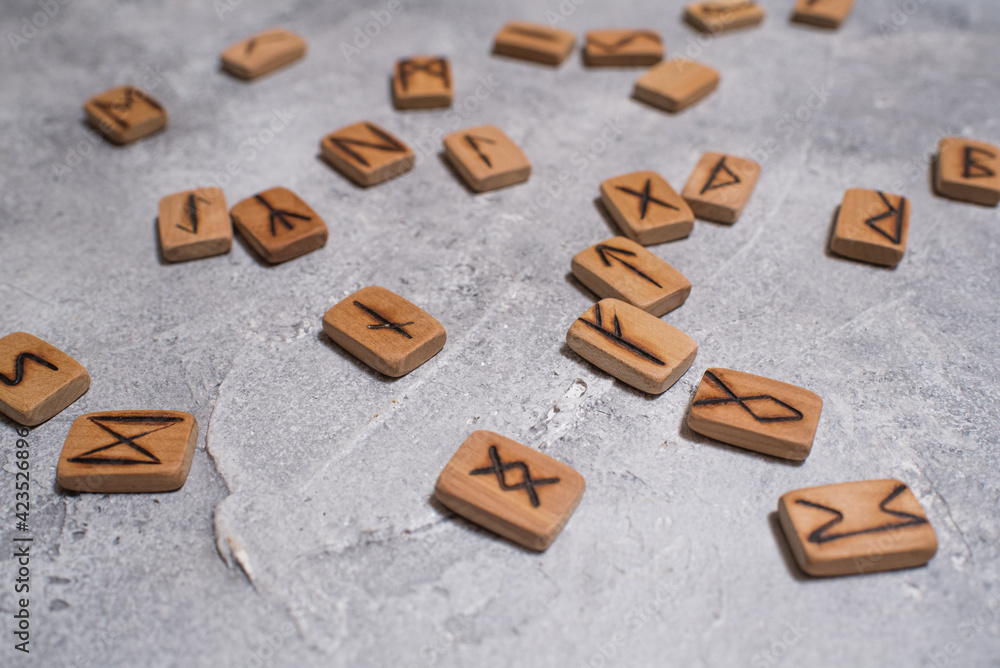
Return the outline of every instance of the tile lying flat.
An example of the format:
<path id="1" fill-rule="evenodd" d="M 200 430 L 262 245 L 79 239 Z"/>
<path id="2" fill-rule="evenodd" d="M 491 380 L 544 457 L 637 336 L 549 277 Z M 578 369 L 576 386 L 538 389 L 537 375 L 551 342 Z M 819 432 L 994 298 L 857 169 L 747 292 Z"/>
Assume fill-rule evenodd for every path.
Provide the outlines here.
<path id="1" fill-rule="evenodd" d="M 90 388 L 90 378 L 85 368 L 70 356 L 43 340 L 25 332 L 16 332 L 0 338 L 0 412 L 22 425 L 34 426 L 45 422 L 72 404 Z"/>

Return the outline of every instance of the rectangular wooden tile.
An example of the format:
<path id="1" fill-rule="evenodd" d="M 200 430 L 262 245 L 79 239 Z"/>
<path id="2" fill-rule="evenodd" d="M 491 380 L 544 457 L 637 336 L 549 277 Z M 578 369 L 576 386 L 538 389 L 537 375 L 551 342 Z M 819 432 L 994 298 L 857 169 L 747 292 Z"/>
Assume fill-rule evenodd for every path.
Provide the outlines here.
<path id="1" fill-rule="evenodd" d="M 168 122 L 168 115 L 165 108 L 155 99 L 143 90 L 129 85 L 125 85 L 107 90 L 87 100 L 84 109 L 88 123 L 96 129 L 108 140 L 116 144 L 125 144 L 147 136 L 164 129 Z"/>
<path id="2" fill-rule="evenodd" d="M 700 31 L 710 33 L 718 33 L 752 26 L 760 24 L 765 19 L 765 10 L 755 2 L 747 0 L 710 0 L 689 4 L 685 10 L 685 17 L 686 21 Z"/>
<path id="3" fill-rule="evenodd" d="M 232 45 L 222 52 L 220 57 L 223 69 L 236 77 L 249 80 L 266 74 L 295 62 L 305 55 L 307 44 L 303 38 L 289 31 L 278 28 L 272 28 L 251 36 Z"/>
<path id="4" fill-rule="evenodd" d="M 585 488 L 584 478 L 569 466 L 504 436 L 488 431 L 476 431 L 469 436 L 444 468 L 436 483 L 435 496 L 443 504 L 461 516 L 529 549 L 540 551 L 546 550 L 560 533 L 580 502 Z"/>
<path id="5" fill-rule="evenodd" d="M 793 10 L 792 20 L 798 22 L 831 29 L 839 27 L 851 11 L 854 0 L 797 0 Z"/>
<path id="6" fill-rule="evenodd" d="M 641 29 L 609 29 L 586 32 L 584 52 L 585 65 L 593 67 L 605 66 L 618 67 L 651 66 L 661 61 L 665 55 L 661 37 L 657 31 Z"/>
<path id="7" fill-rule="evenodd" d="M 874 264 L 895 267 L 903 257 L 907 244 L 910 207 L 906 197 L 865 189 L 849 189 L 845 193 L 832 234 L 830 248 L 835 253 L 850 258 Z"/>
<path id="8" fill-rule="evenodd" d="M 710 152 L 704 154 L 690 176 L 682 191 L 682 196 L 688 203 L 697 218 L 730 224 L 737 221 L 750 198 L 760 175 L 760 166 L 751 160 L 721 153 Z"/>
<path id="9" fill-rule="evenodd" d="M 230 252 L 233 236 L 229 213 L 223 191 L 216 187 L 206 187 L 172 194 L 161 199 L 159 205 L 158 228 L 161 249 L 166 260 L 176 262 L 197 259 Z"/>
<path id="10" fill-rule="evenodd" d="M 614 237 L 581 251 L 572 258 L 571 267 L 574 276 L 600 298 L 614 298 L 628 303 L 658 317 L 677 308 L 687 299 L 691 289 L 691 282 L 672 266 L 640 245 L 624 237 Z"/>
<path id="11" fill-rule="evenodd" d="M 469 187 L 476 192 L 480 192 L 498 189 L 526 181 L 531 174 L 531 165 L 529 160 L 517 145 L 500 129 L 494 126 L 486 125 L 453 132 L 444 138 L 445 153 L 450 162 Z"/>
<path id="12" fill-rule="evenodd" d="M 187 412 L 162 410 L 129 410 L 86 414 L 77 418 L 70 428 L 57 467 L 57 483 L 65 489 L 98 493 L 164 492 L 178 489 L 184 485 L 192 463 L 198 435 L 198 426 L 195 417 Z"/>
<path id="13" fill-rule="evenodd" d="M 637 99 L 670 112 L 676 112 L 688 107 L 705 97 L 717 87 L 719 80 L 719 74 L 714 68 L 687 59 L 675 58 L 654 66 L 640 77 L 635 83 L 633 96 Z"/>
<path id="14" fill-rule="evenodd" d="M 326 224 L 318 214 L 294 193 L 284 187 L 277 187 L 257 194 L 236 204 L 231 211 L 234 226 L 261 257 L 268 262 L 274 264 L 290 260 L 323 247 L 327 241 L 328 233 Z"/>
<path id="15" fill-rule="evenodd" d="M 439 352 L 446 342 L 446 331 L 438 321 L 422 309 L 400 296 L 382 287 L 369 286 L 354 293 L 331 308 L 323 318 L 323 330 L 333 341 L 360 360 L 383 374 L 394 377 L 405 375 L 421 365 Z"/>
<path id="16" fill-rule="evenodd" d="M 654 171 L 639 171 L 607 179 L 601 185 L 602 202 L 626 236 L 643 245 L 656 244 L 683 238 L 689 235 L 693 227 L 694 214 L 685 200 L 677 194 L 665 179 Z"/>
<path id="17" fill-rule="evenodd" d="M 453 87 L 450 64 L 447 58 L 436 56 L 415 56 L 398 60 L 394 66 L 393 81 L 393 94 L 394 106 L 398 109 L 418 109 L 450 107 L 453 97 Z"/>
<path id="18" fill-rule="evenodd" d="M 697 351 L 697 344 L 686 334 L 640 309 L 617 299 L 602 299 L 573 323 L 567 334 L 567 344 L 586 360 L 623 382 L 644 392 L 659 394 L 671 387 L 687 370 L 693 362 Z"/>
<path id="19" fill-rule="evenodd" d="M 380 183 L 400 175 L 412 169 L 416 160 L 415 154 L 407 145 L 384 129 L 374 123 L 363 121 L 342 128 L 328 135 L 321 140 L 321 151 L 323 158 L 345 176 L 357 184 L 366 187 Z"/>
<path id="20" fill-rule="evenodd" d="M 575 35 L 571 32 L 535 23 L 520 21 L 514 21 L 504 25 L 495 36 L 493 53 L 544 64 L 557 65 L 564 61 L 570 54 L 575 44 Z"/>
<path id="21" fill-rule="evenodd" d="M 988 143 L 959 137 L 947 137 L 940 140 L 935 177 L 935 187 L 939 194 L 953 199 L 995 207 L 1000 201 L 1000 148 Z"/>
<path id="22" fill-rule="evenodd" d="M 803 460 L 809 455 L 815 435 L 823 403 L 819 395 L 803 388 L 764 377 L 727 369 L 711 368 L 706 370 L 693 401 L 688 418 L 688 425 L 693 431 L 729 444 L 774 456 L 794 460 Z"/>
<path id="23" fill-rule="evenodd" d="M 835 484 L 796 490 L 785 494 L 779 499 L 778 510 L 780 523 L 798 564 L 803 571 L 813 576 L 838 576 L 916 567 L 926 564 L 937 551 L 936 535 L 915 495 L 904 483 L 892 478 Z"/>
<path id="24" fill-rule="evenodd" d="M 25 332 L 16 332 L 0 338 L 0 412 L 22 425 L 34 426 L 45 422 L 72 404 L 90 388 L 90 378 L 85 368 L 70 356 L 45 341 Z"/>

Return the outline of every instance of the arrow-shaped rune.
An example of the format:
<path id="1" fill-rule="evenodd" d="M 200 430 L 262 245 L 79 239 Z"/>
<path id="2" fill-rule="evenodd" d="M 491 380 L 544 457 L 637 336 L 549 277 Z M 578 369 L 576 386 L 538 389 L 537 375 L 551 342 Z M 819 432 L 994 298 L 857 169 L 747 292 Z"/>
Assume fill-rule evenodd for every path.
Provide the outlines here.
<path id="1" fill-rule="evenodd" d="M 664 287 L 655 280 L 632 264 L 616 255 L 616 253 L 631 257 L 635 257 L 636 253 L 627 250 L 614 247 L 603 244 L 598 244 L 595 248 L 604 265 L 608 267 L 612 266 L 610 261 L 614 259 L 645 280 L 660 288 Z"/>
<path id="2" fill-rule="evenodd" d="M 906 201 L 905 197 L 900 197 L 899 205 L 899 209 L 892 205 L 882 191 L 876 191 L 878 195 L 887 208 L 887 210 L 879 214 L 873 216 L 865 220 L 865 224 L 895 244 L 900 244 L 902 233 L 902 222 L 906 207 Z M 891 235 L 877 225 L 878 221 L 895 216 L 894 233 Z"/>
<path id="3" fill-rule="evenodd" d="M 289 217 L 304 220 L 311 220 L 310 216 L 296 213 L 281 209 L 274 208 L 262 195 L 258 194 L 253 197 L 269 210 L 269 220 L 271 235 L 277 237 L 276 223 L 280 223 L 289 230 L 294 230 L 294 226 L 288 219 Z"/>

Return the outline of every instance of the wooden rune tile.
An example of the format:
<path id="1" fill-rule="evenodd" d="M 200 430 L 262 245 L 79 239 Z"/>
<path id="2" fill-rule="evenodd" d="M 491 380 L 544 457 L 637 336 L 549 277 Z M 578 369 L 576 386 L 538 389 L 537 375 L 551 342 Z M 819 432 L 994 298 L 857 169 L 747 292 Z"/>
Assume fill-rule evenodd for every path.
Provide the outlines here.
<path id="1" fill-rule="evenodd" d="M 633 96 L 637 99 L 670 112 L 677 112 L 691 105 L 705 97 L 717 87 L 719 80 L 719 73 L 713 68 L 687 59 L 675 58 L 654 66 L 640 77 L 635 83 Z"/>
<path id="2" fill-rule="evenodd" d="M 926 564 L 936 553 L 937 541 L 935 533 L 915 495 L 904 483 L 892 478 L 835 484 L 790 491 L 781 497 L 778 506 L 779 521 L 797 562 L 803 571 L 812 576 L 831 576 L 857 574 L 915 567 Z"/>
<path id="3" fill-rule="evenodd" d="M 184 485 L 192 463 L 198 435 L 198 425 L 194 416 L 186 412 L 162 410 L 129 410 L 85 414 L 76 419 L 71 426 L 57 466 L 57 484 L 68 490 L 99 493 L 164 492 L 178 489 Z"/>
<path id="4" fill-rule="evenodd" d="M 822 407 L 822 400 L 817 394 L 796 386 L 756 375 L 720 368 L 711 368 L 706 370 L 693 401 L 687 423 L 693 431 L 729 444 L 774 456 L 794 460 L 804 460 L 810 453 Z"/>
<path id="5" fill-rule="evenodd" d="M 854 0 L 797 0 L 792 15 L 792 21 L 813 25 L 825 28 L 837 28 L 846 18 L 853 6 Z"/>
<path id="6" fill-rule="evenodd" d="M 687 299 L 691 289 L 691 282 L 669 264 L 638 244 L 624 237 L 614 237 L 581 251 L 572 258 L 571 267 L 574 276 L 600 298 L 614 298 L 628 303 L 658 317 L 677 308 Z"/>
<path id="7" fill-rule="evenodd" d="M 416 160 L 414 152 L 400 140 L 376 124 L 363 121 L 342 128 L 328 135 L 321 140 L 321 151 L 323 158 L 345 176 L 357 184 L 365 187 L 374 185 L 398 176 L 412 169 Z"/>
<path id="8" fill-rule="evenodd" d="M 759 164 L 751 160 L 721 153 L 708 152 L 704 154 L 689 178 L 682 191 L 682 196 L 689 205 L 697 218 L 730 224 L 737 221 L 750 198 L 756 185 L 761 170 Z"/>
<path id="9" fill-rule="evenodd" d="M 528 159 L 518 146 L 498 127 L 486 125 L 453 132 L 444 138 L 445 153 L 452 165 L 471 189 L 478 192 L 498 189 L 526 181 L 531 174 L 531 165 Z"/>
<path id="10" fill-rule="evenodd" d="M 609 29 L 590 31 L 586 33 L 584 52 L 585 65 L 593 67 L 604 66 L 618 67 L 651 66 L 661 61 L 665 55 L 661 37 L 657 31 L 641 29 Z"/>
<path id="11" fill-rule="evenodd" d="M 159 205 L 158 230 L 160 242 L 164 257 L 171 262 L 186 261 L 230 252 L 233 240 L 232 226 L 223 191 L 216 187 L 205 187 L 173 194 L 161 199 Z"/>
<path id="12" fill-rule="evenodd" d="M 850 258 L 874 264 L 895 267 L 903 257 L 907 244 L 910 209 L 909 202 L 905 197 L 866 189 L 849 189 L 845 193 L 831 238 L 830 248 L 834 253 Z"/>
<path id="13" fill-rule="evenodd" d="M 68 355 L 50 344 L 28 333 L 16 332 L 0 338 L 0 412 L 19 423 L 28 426 L 35 426 L 48 420 L 72 404 L 90 388 L 90 378 L 84 367 Z"/>
<path id="14" fill-rule="evenodd" d="M 154 98 L 138 88 L 127 85 L 110 89 L 91 98 L 83 105 L 88 123 L 96 129 L 109 141 L 115 144 L 125 144 L 147 136 L 164 129 L 168 122 L 168 115 L 164 107 Z"/>
<path id="15" fill-rule="evenodd" d="M 418 109 L 450 107 L 453 97 L 453 81 L 449 62 L 447 58 L 435 56 L 416 56 L 399 60 L 395 63 L 392 83 L 394 106 L 398 109 Z"/>
<path id="16" fill-rule="evenodd" d="M 381 373 L 393 377 L 403 376 L 421 365 L 439 352 L 446 342 L 446 331 L 438 321 L 422 309 L 400 296 L 382 287 L 369 286 L 354 293 L 331 308 L 323 318 L 323 330 L 334 342 L 363 362 Z"/>
<path id="17" fill-rule="evenodd" d="M 251 36 L 232 45 L 222 52 L 221 61 L 223 69 L 241 79 L 253 79 L 288 65 L 304 56 L 307 48 L 306 41 L 294 33 L 278 28 L 272 28 Z"/>
<path id="18" fill-rule="evenodd" d="M 463 517 L 531 550 L 542 551 L 548 548 L 562 530 L 581 500 L 585 487 L 584 478 L 569 466 L 513 440 L 489 431 L 475 431 L 468 437 L 444 468 L 436 483 L 435 496 L 442 504 Z"/>
<path id="19" fill-rule="evenodd" d="M 231 212 L 234 226 L 259 255 L 269 263 L 276 264 L 290 260 L 323 247 L 327 241 L 328 233 L 326 224 L 318 214 L 294 193 L 284 187 L 277 187 L 257 194 L 240 202 L 233 207 Z"/>
<path id="20" fill-rule="evenodd" d="M 607 179 L 600 186 L 603 204 L 626 236 L 643 245 L 657 244 L 686 237 L 690 234 L 694 223 L 694 214 L 685 200 L 677 194 L 665 179 L 654 171 L 639 171 Z"/>
<path id="21" fill-rule="evenodd" d="M 696 355 L 697 345 L 689 336 L 645 311 L 617 299 L 602 299 L 573 323 L 567 334 L 567 342 L 571 349 L 596 366 L 625 383 L 647 393 L 660 394 L 673 385 L 690 367 Z"/>
<path id="22" fill-rule="evenodd" d="M 953 199 L 995 207 L 1000 201 L 1000 148 L 987 143 L 958 137 L 947 137 L 940 140 L 935 180 L 935 187 L 939 194 Z"/>
<path id="23" fill-rule="evenodd" d="M 755 2 L 747 0 L 710 0 L 690 4 L 686 7 L 684 17 L 687 22 L 700 31 L 710 33 L 718 33 L 758 25 L 764 20 L 765 12 L 763 8 Z"/>
<path id="24" fill-rule="evenodd" d="M 576 38 L 572 32 L 554 28 L 541 24 L 519 21 L 514 21 L 504 25 L 495 36 L 493 53 L 544 64 L 557 65 L 564 61 L 570 54 L 575 44 Z"/>

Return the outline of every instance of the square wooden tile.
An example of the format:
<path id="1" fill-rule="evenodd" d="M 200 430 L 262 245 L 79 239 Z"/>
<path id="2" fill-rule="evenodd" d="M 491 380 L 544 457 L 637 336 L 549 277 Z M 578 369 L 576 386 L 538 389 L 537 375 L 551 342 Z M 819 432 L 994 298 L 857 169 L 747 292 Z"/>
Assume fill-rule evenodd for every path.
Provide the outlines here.
<path id="1" fill-rule="evenodd" d="M 365 187 L 374 185 L 398 176 L 412 169 L 416 160 L 415 154 L 407 145 L 384 129 L 374 123 L 363 121 L 342 128 L 328 135 L 321 140 L 321 151 L 323 158 L 345 176 L 357 184 Z"/>
<path id="2" fill-rule="evenodd" d="M 705 97 L 717 87 L 719 80 L 719 73 L 711 67 L 687 59 L 675 58 L 654 66 L 640 77 L 635 83 L 633 95 L 637 99 L 670 112 L 677 112 L 691 105 Z"/>
<path id="3" fill-rule="evenodd" d="M 703 2 L 696 2 L 688 5 L 685 10 L 685 20 L 694 27 L 702 32 L 717 33 L 743 28 L 760 24 L 765 19 L 765 10 L 755 2 L 744 0 L 710 0 Z"/>
<path id="4" fill-rule="evenodd" d="M 461 516 L 529 549 L 540 551 L 547 549 L 561 531 L 580 502 L 585 488 L 584 478 L 569 466 L 513 440 L 489 431 L 475 431 L 467 438 L 445 467 L 436 483 L 435 496 L 443 504 Z"/>
<path id="5" fill-rule="evenodd" d="M 804 460 L 809 454 L 815 435 L 823 403 L 819 395 L 800 387 L 763 377 L 727 369 L 711 368 L 706 370 L 693 401 L 688 418 L 688 425 L 693 431 L 729 444 L 774 456 L 794 460 Z"/>
<path id="6" fill-rule="evenodd" d="M 990 206 L 996 206 L 1000 201 L 1000 148 L 987 143 L 958 137 L 947 137 L 940 140 L 935 179 L 935 187 L 939 194 L 958 200 Z"/>
<path id="7" fill-rule="evenodd" d="M 235 228 L 265 261 L 275 264 L 290 260 L 323 247 L 327 241 L 328 233 L 326 224 L 318 214 L 294 193 L 284 187 L 277 187 L 257 194 L 240 202 L 233 207 L 231 213 Z"/>
<path id="8" fill-rule="evenodd" d="M 665 55 L 661 37 L 657 31 L 641 29 L 609 29 L 586 32 L 584 52 L 585 65 L 593 67 L 604 66 L 620 67 L 650 66 L 660 62 Z"/>
<path id="9" fill-rule="evenodd" d="M 531 22 L 516 21 L 505 24 L 495 36 L 493 53 L 545 64 L 557 65 L 564 61 L 572 51 L 576 40 L 575 35 L 571 32 Z"/>
<path id="10" fill-rule="evenodd" d="M 405 375 L 421 365 L 439 352 L 446 342 L 446 331 L 438 321 L 422 309 L 400 296 L 382 287 L 369 286 L 354 293 L 331 308 L 323 318 L 323 330 L 332 340 L 361 361 L 383 374 L 394 377 Z"/>
<path id="11" fill-rule="evenodd" d="M 448 58 L 433 56 L 415 56 L 398 60 L 395 64 L 392 83 L 394 106 L 398 109 L 417 109 L 450 107 L 453 97 L 453 82 Z"/>
<path id="12" fill-rule="evenodd" d="M 161 199 L 159 205 L 158 229 L 160 242 L 164 257 L 169 261 L 174 262 L 197 259 L 229 252 L 232 246 L 233 238 L 232 226 L 223 191 L 216 187 L 205 187 L 173 194 Z"/>
<path id="13" fill-rule="evenodd" d="M 687 201 L 695 216 L 702 219 L 731 224 L 737 221 L 750 198 L 756 185 L 761 169 L 758 163 L 751 160 L 721 153 L 710 152 L 704 154 L 689 178 L 682 191 L 682 197 Z"/>
<path id="14" fill-rule="evenodd" d="M 697 345 L 689 336 L 645 311 L 617 299 L 602 299 L 573 323 L 567 334 L 567 342 L 571 349 L 596 366 L 625 383 L 647 393 L 660 394 L 673 385 L 691 367 L 697 352 Z"/>
<path id="15" fill-rule="evenodd" d="M 778 510 L 780 523 L 798 564 L 808 575 L 821 576 L 847 575 L 915 567 L 926 564 L 937 551 L 936 535 L 921 505 L 907 485 L 893 478 L 835 484 L 796 490 L 785 494 L 779 499 Z"/>
<path id="16" fill-rule="evenodd" d="M 614 298 L 628 303 L 658 317 L 677 308 L 687 299 L 691 289 L 691 282 L 672 266 L 640 245 L 620 235 L 583 250 L 573 257 L 571 267 L 574 276 L 600 298 Z"/>
<path id="17" fill-rule="evenodd" d="M 164 129 L 168 122 L 168 115 L 164 107 L 149 94 L 138 88 L 128 85 L 107 90 L 87 100 L 84 109 L 88 123 L 100 132 L 108 140 L 116 144 L 125 144 L 147 136 Z"/>
<path id="18" fill-rule="evenodd" d="M 846 18 L 853 6 L 854 0 L 797 0 L 792 15 L 792 20 L 798 22 L 826 28 L 837 28 Z"/>
<path id="19" fill-rule="evenodd" d="M 90 388 L 90 378 L 84 367 L 68 355 L 45 341 L 25 332 L 16 332 L 0 338 L 0 412 L 22 425 L 34 426 L 45 422 L 73 403 Z"/>
<path id="20" fill-rule="evenodd" d="M 833 252 L 846 257 L 874 264 L 895 267 L 901 261 L 906 248 L 910 210 L 909 204 L 905 197 L 866 189 L 849 189 L 845 193 L 833 231 L 830 247 Z"/>
<path id="21" fill-rule="evenodd" d="M 253 79 L 288 65 L 304 56 L 307 48 L 306 41 L 295 33 L 279 28 L 272 28 L 251 36 L 232 45 L 220 54 L 223 69 L 236 77 L 249 80 Z"/>
<path id="22" fill-rule="evenodd" d="M 643 245 L 656 244 L 683 238 L 689 235 L 693 227 L 694 215 L 686 201 L 676 193 L 667 181 L 654 171 L 639 171 L 607 179 L 600 186 L 603 204 L 626 236 Z"/>
<path id="23" fill-rule="evenodd" d="M 192 463 L 198 435 L 198 425 L 194 416 L 186 412 L 162 410 L 130 410 L 92 413 L 78 417 L 71 426 L 57 466 L 57 481 L 64 489 L 100 493 L 163 492 L 178 489 L 184 485 Z"/>
<path id="24" fill-rule="evenodd" d="M 444 138 L 445 153 L 450 162 L 472 190 L 479 192 L 502 188 L 528 180 L 531 172 L 531 165 L 528 159 L 518 146 L 498 127 L 486 125 L 453 132 Z"/>

